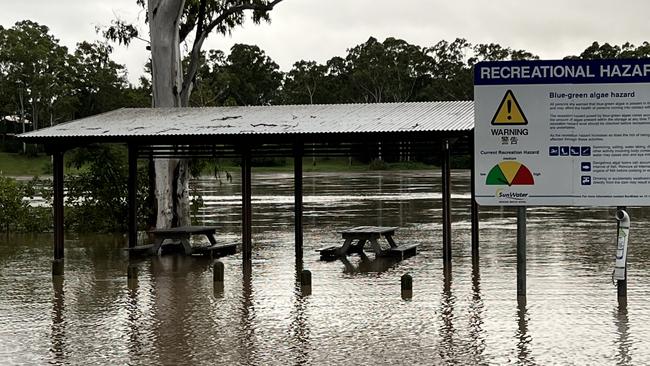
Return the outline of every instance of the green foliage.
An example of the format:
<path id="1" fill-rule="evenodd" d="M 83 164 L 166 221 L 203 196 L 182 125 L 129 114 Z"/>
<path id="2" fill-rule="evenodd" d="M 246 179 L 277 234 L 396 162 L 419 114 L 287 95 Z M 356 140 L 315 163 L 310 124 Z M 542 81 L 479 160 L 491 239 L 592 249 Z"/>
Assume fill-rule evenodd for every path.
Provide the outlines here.
<path id="1" fill-rule="evenodd" d="M 636 46 L 628 42 L 625 43 L 620 46 L 616 45 L 610 45 L 609 43 L 599 44 L 598 42 L 594 42 L 589 46 L 578 56 L 569 56 L 565 59 L 581 59 L 585 60 L 596 59 L 629 59 L 646 58 L 650 57 L 650 45 L 647 41 L 638 46 Z"/>
<path id="2" fill-rule="evenodd" d="M 37 129 L 44 125 L 49 125 L 69 114 L 72 108 L 72 101 L 73 87 L 69 77 L 72 73 L 70 68 L 71 58 L 65 47 L 60 46 L 57 39 L 50 35 L 48 27 L 27 20 L 16 23 L 11 29 L 0 29 L 0 74 L 6 99 L 1 107 L 3 115 L 15 115 L 32 122 L 31 128 Z"/>
<path id="3" fill-rule="evenodd" d="M 65 219 L 66 227 L 75 231 L 84 232 L 122 232 L 126 230 L 128 213 L 127 200 L 127 183 L 128 175 L 127 152 L 125 147 L 120 145 L 98 145 L 74 150 L 67 154 L 68 166 L 78 169 L 78 174 L 66 176 L 67 197 L 66 202 Z M 151 214 L 151 207 L 148 196 L 148 166 L 139 166 L 138 171 L 137 197 L 139 226 L 146 227 L 145 219 Z"/>
<path id="4" fill-rule="evenodd" d="M 472 67 L 477 62 L 481 61 L 537 59 L 531 52 L 503 47 L 497 44 L 483 44 L 473 45 L 464 39 L 457 39 L 451 42 L 441 41 L 431 47 L 422 47 L 410 44 L 403 40 L 390 37 L 381 42 L 371 36 L 366 42 L 349 49 L 346 57 L 332 57 L 324 66 L 311 61 L 298 61 L 286 75 L 282 93 L 282 102 L 290 104 L 337 103 L 360 103 L 455 100 L 473 100 L 473 80 Z"/>
<path id="5" fill-rule="evenodd" d="M 125 68 L 110 59 L 112 48 L 104 43 L 94 43 L 83 42 L 78 43 L 74 55 L 74 67 L 77 77 L 75 82 L 78 107 L 75 114 L 77 118 L 88 116 L 123 107 L 122 93 L 127 89 L 128 84 L 126 80 Z"/>
<path id="6" fill-rule="evenodd" d="M 295 62 L 292 69 L 285 76 L 285 80 L 283 88 L 283 101 L 295 104 L 308 104 L 323 103 L 327 101 L 328 88 L 326 74 L 328 68 L 324 65 L 320 65 L 313 61 L 303 61 Z"/>
<path id="7" fill-rule="evenodd" d="M 16 180 L 0 175 L 0 231 L 27 232 L 37 232 L 44 231 L 50 228 L 52 222 L 51 209 L 43 207 L 31 207 L 27 199 L 32 199 L 37 193 L 36 186 L 40 181 L 36 178 L 26 183 L 17 182 Z"/>
<path id="8" fill-rule="evenodd" d="M 262 21 L 270 21 L 269 13 L 275 5 L 283 0 L 207 0 L 185 0 L 181 18 L 179 33 L 181 42 L 185 41 L 188 35 L 196 29 L 200 32 L 204 31 L 208 33 L 215 31 L 221 34 L 228 34 L 237 26 L 241 26 L 245 20 L 245 10 L 252 10 L 251 18 L 256 25 Z M 138 30 L 132 25 L 119 20 L 112 22 L 111 26 L 104 30 L 98 29 L 106 39 L 127 45 L 134 39 L 140 39 Z M 136 4 L 147 10 L 147 0 L 135 0 Z"/>
<path id="9" fill-rule="evenodd" d="M 419 46 L 412 45 L 402 40 L 389 37 L 382 43 L 371 37 L 366 43 L 359 45 L 348 50 L 348 54 L 346 58 L 346 69 L 350 76 L 351 85 L 358 102 L 399 102 L 411 100 L 414 91 L 423 78 L 426 71 L 427 56 Z"/>
<path id="10" fill-rule="evenodd" d="M 107 44 L 98 42 L 94 43 L 80 42 L 72 55 L 67 48 L 60 45 L 58 39 L 49 33 L 49 28 L 32 21 L 26 20 L 18 22 L 9 29 L 0 28 L 0 121 L 9 116 L 18 127 L 18 131 L 13 127 L 11 132 L 22 132 L 49 126 L 73 119 L 104 112 L 126 106 L 150 106 L 149 91 L 145 88 L 134 88 L 127 83 L 125 68 L 110 59 L 112 48 Z"/>
<path id="11" fill-rule="evenodd" d="M 368 168 L 370 170 L 384 170 L 388 169 L 388 165 L 387 164 L 384 160 L 378 159 L 374 159 L 369 163 Z"/>
<path id="12" fill-rule="evenodd" d="M 278 95 L 282 80 L 282 74 L 279 70 L 279 66 L 264 53 L 259 47 L 241 44 L 235 44 L 227 57 L 220 51 L 211 51 L 207 54 L 201 53 L 202 66 L 197 72 L 196 81 L 196 87 L 190 98 L 190 106 L 219 106 L 275 104 L 278 100 Z M 184 59 L 184 65 L 189 64 L 189 58 Z"/>

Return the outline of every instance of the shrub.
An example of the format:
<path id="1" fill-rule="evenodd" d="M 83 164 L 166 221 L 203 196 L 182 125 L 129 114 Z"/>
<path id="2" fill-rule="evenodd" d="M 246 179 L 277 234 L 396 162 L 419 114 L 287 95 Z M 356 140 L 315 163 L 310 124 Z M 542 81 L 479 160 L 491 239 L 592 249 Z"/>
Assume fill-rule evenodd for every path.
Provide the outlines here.
<path id="1" fill-rule="evenodd" d="M 368 170 L 385 170 L 389 167 L 388 166 L 385 161 L 384 161 L 380 159 L 375 159 L 371 161 L 368 168 L 370 169 Z"/>
<path id="2" fill-rule="evenodd" d="M 10 178 L 0 175 L 0 231 L 33 232 L 38 232 L 50 230 L 52 226 L 52 218 L 51 209 L 47 207 L 33 207 L 29 205 L 29 199 L 33 198 L 37 193 L 36 186 L 40 181 L 36 177 L 31 181 L 26 183 L 22 183 Z"/>
<path id="3" fill-rule="evenodd" d="M 68 229 L 80 232 L 124 232 L 127 228 L 128 209 L 127 196 L 128 165 L 126 147 L 119 145 L 99 145 L 74 150 L 68 154 L 68 165 L 77 168 L 78 173 L 71 175 L 66 175 L 66 197 L 65 224 Z M 145 227 L 146 218 L 149 217 L 148 193 L 148 165 L 138 167 L 138 179 L 137 196 L 139 227 Z"/>

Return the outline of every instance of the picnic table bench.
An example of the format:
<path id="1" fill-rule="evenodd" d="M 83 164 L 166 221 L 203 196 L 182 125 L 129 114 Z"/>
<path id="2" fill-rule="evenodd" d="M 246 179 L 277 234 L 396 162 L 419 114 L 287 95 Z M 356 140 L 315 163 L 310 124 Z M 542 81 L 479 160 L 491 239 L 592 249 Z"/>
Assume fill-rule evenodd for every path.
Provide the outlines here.
<path id="1" fill-rule="evenodd" d="M 340 247 L 336 246 L 330 246 L 318 249 L 316 250 L 321 254 L 321 258 L 335 258 L 347 255 L 353 253 L 362 253 L 366 243 L 369 243 L 376 256 L 385 256 L 396 257 L 400 259 L 416 254 L 417 248 L 417 244 L 403 245 L 397 245 L 393 239 L 393 236 L 398 227 L 363 226 L 359 226 L 340 231 L 340 233 L 344 241 Z M 388 244 L 388 248 L 383 248 L 378 240 L 383 237 Z"/>
<path id="2" fill-rule="evenodd" d="M 148 231 L 154 238 L 153 244 L 132 248 L 130 250 L 139 251 L 147 251 L 153 254 L 161 254 L 163 245 L 170 245 L 181 246 L 184 254 L 189 255 L 197 254 L 210 255 L 216 255 L 221 256 L 236 253 L 236 244 L 232 244 L 218 245 L 215 236 L 217 227 L 205 226 L 184 226 L 175 228 L 159 229 L 155 229 Z M 210 243 L 210 246 L 192 246 L 190 242 L 190 237 L 194 235 L 205 235 Z"/>

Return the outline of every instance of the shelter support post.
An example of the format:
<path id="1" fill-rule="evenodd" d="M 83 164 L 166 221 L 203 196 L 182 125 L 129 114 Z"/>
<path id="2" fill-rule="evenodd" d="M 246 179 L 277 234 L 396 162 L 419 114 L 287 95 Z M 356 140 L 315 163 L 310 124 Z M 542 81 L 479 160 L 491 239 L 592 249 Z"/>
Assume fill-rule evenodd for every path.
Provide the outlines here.
<path id="1" fill-rule="evenodd" d="M 517 297 L 522 299 L 526 297 L 526 206 L 518 206 L 517 209 Z"/>
<path id="2" fill-rule="evenodd" d="M 128 148 L 128 180 L 127 185 L 128 195 L 127 199 L 128 215 L 128 247 L 131 248 L 137 246 L 137 206 L 136 202 L 137 182 L 137 146 L 129 143 Z"/>
<path id="3" fill-rule="evenodd" d="M 54 250 L 53 275 L 59 275 L 63 274 L 64 246 L 64 151 L 60 150 L 55 150 L 52 155 L 53 159 L 53 197 L 54 231 Z"/>
<path id="4" fill-rule="evenodd" d="M 302 163 L 303 157 L 303 143 L 296 143 L 294 146 L 294 214 L 295 236 L 295 252 L 296 258 L 302 258 L 303 254 L 303 228 L 302 224 L 303 218 L 303 167 Z"/>
<path id="5" fill-rule="evenodd" d="M 443 234 L 443 263 L 445 268 L 451 268 L 452 249 L 451 244 L 451 198 L 450 163 L 450 143 L 448 139 L 444 139 L 442 146 L 442 166 L 441 170 L 442 176 L 442 212 L 443 228 L 442 226 Z"/>
<path id="6" fill-rule="evenodd" d="M 470 142 L 471 146 L 471 155 L 472 153 L 470 176 L 470 185 L 471 189 L 470 196 L 470 205 L 471 227 L 471 254 L 473 263 L 478 262 L 479 258 L 479 208 L 477 203 L 475 194 L 476 192 L 475 180 L 476 176 L 474 150 L 474 142 L 472 138 Z"/>
<path id="7" fill-rule="evenodd" d="M 242 155 L 241 173 L 242 187 L 242 257 L 244 261 L 251 260 L 252 256 L 252 206 L 251 171 L 251 152 L 249 147 L 244 147 Z"/>

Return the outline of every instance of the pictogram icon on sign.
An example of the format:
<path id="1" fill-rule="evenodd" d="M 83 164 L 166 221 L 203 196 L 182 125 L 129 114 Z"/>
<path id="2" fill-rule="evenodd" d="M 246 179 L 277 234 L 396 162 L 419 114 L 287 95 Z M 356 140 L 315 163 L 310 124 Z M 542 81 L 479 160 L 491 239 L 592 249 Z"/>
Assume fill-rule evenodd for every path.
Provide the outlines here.
<path id="1" fill-rule="evenodd" d="M 513 93 L 511 90 L 507 90 L 491 122 L 492 125 L 526 125 L 528 122 L 523 111 Z"/>

